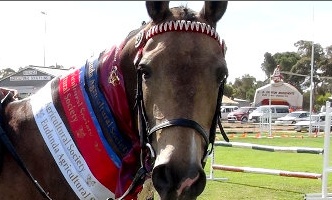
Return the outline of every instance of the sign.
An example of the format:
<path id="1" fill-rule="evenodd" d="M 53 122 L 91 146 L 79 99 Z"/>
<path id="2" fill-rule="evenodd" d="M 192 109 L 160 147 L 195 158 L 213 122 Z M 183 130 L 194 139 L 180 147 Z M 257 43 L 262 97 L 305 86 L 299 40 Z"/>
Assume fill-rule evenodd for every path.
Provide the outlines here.
<path id="1" fill-rule="evenodd" d="M 37 81 L 35 80 L 40 81 L 38 80 L 43 81 L 48 81 L 52 79 L 52 77 L 50 76 L 11 76 L 10 79 L 10 81 Z"/>
<path id="2" fill-rule="evenodd" d="M 37 75 L 37 71 L 35 70 L 25 70 L 27 71 L 23 71 L 23 75 Z"/>
<path id="3" fill-rule="evenodd" d="M 271 91 L 271 93 L 270 95 L 270 91 L 261 91 L 262 94 L 260 95 L 263 97 L 267 97 L 271 96 L 271 98 L 275 97 L 284 98 L 288 98 L 288 97 L 296 95 L 294 91 L 290 91 L 284 90 L 286 91 Z M 260 91 L 256 92 L 259 93 L 259 92 Z"/>

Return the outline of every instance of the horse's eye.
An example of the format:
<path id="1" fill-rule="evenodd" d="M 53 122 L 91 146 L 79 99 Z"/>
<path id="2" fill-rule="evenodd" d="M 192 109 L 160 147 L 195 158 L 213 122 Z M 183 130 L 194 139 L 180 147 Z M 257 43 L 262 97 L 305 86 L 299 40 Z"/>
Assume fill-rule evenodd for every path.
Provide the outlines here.
<path id="1" fill-rule="evenodd" d="M 223 81 L 227 75 L 227 74 L 223 68 L 217 68 L 216 72 L 217 78 L 217 82 L 219 83 Z"/>
<path id="2" fill-rule="evenodd" d="M 140 69 L 142 73 L 144 79 L 147 79 L 151 77 L 151 68 L 145 65 L 140 65 L 139 71 Z"/>

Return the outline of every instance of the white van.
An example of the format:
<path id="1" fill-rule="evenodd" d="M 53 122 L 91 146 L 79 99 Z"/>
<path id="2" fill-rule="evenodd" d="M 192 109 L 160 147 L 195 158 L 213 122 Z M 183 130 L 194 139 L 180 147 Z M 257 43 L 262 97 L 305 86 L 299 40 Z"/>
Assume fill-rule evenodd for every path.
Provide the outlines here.
<path id="1" fill-rule="evenodd" d="M 286 116 L 289 112 L 289 106 L 283 105 L 264 105 L 259 107 L 251 113 L 249 115 L 249 121 L 252 122 L 256 122 L 256 123 L 260 122 L 261 117 L 268 118 L 269 118 L 269 110 L 271 110 L 271 118 L 272 122 L 276 120 L 277 118 Z"/>
<path id="2" fill-rule="evenodd" d="M 227 120 L 227 118 L 228 114 L 238 109 L 238 106 L 221 106 L 221 119 L 223 120 Z"/>
<path id="3" fill-rule="evenodd" d="M 316 129 L 320 131 L 325 131 L 325 127 L 326 121 L 325 122 L 326 112 L 322 112 L 320 113 L 315 115 L 311 115 L 311 124 L 312 132 L 316 131 Z M 310 122 L 310 117 L 308 117 L 307 120 L 297 122 L 295 125 L 295 131 L 300 132 L 304 131 L 309 132 Z M 331 126 L 330 130 L 332 130 L 332 117 L 331 120 Z M 332 116 L 332 113 L 330 113 L 330 116 Z"/>

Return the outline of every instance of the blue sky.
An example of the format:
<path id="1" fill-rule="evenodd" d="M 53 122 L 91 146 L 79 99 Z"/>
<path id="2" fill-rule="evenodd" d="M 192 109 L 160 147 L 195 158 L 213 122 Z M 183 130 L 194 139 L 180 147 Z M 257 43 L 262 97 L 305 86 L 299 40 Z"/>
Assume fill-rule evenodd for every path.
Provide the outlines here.
<path id="1" fill-rule="evenodd" d="M 138 28 L 143 20 L 149 21 L 144 1 L 20 1 L 0 1 L 0 67 L 9 67 L 15 69 L 29 65 L 44 66 L 44 44 L 46 66 L 58 64 L 68 67 L 82 65 L 88 57 L 121 42 L 132 29 Z M 234 78 L 240 78 L 246 74 L 253 76 L 258 80 L 265 80 L 265 75 L 261 69 L 261 64 L 264 60 L 264 53 L 269 52 L 273 54 L 277 52 L 297 51 L 293 44 L 299 40 L 313 40 L 325 47 L 332 44 L 332 29 L 330 25 L 332 17 L 332 1 L 230 1 L 226 13 L 217 25 L 217 32 L 226 42 L 228 49 L 226 56 L 230 75 L 228 81 L 234 82 Z M 170 3 L 170 7 L 187 4 L 192 9 L 199 11 L 203 5 L 203 1 L 175 1 Z M 44 11 L 48 14 L 44 16 L 40 11 Z M 45 19 L 46 21 L 46 35 L 45 32 Z"/>

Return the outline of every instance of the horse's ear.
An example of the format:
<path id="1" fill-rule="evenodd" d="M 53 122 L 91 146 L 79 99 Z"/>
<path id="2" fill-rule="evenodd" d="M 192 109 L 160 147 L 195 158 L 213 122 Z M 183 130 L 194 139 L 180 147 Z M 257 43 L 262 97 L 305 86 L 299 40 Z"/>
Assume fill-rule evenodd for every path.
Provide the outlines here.
<path id="1" fill-rule="evenodd" d="M 165 19 L 170 12 L 169 7 L 169 1 L 146 1 L 146 5 L 147 11 L 149 15 L 154 22 L 157 22 L 161 20 Z"/>
<path id="2" fill-rule="evenodd" d="M 205 1 L 204 5 L 201 11 L 200 12 L 200 16 L 210 22 L 214 24 L 221 19 L 225 12 L 226 11 L 228 2 L 226 1 Z"/>

